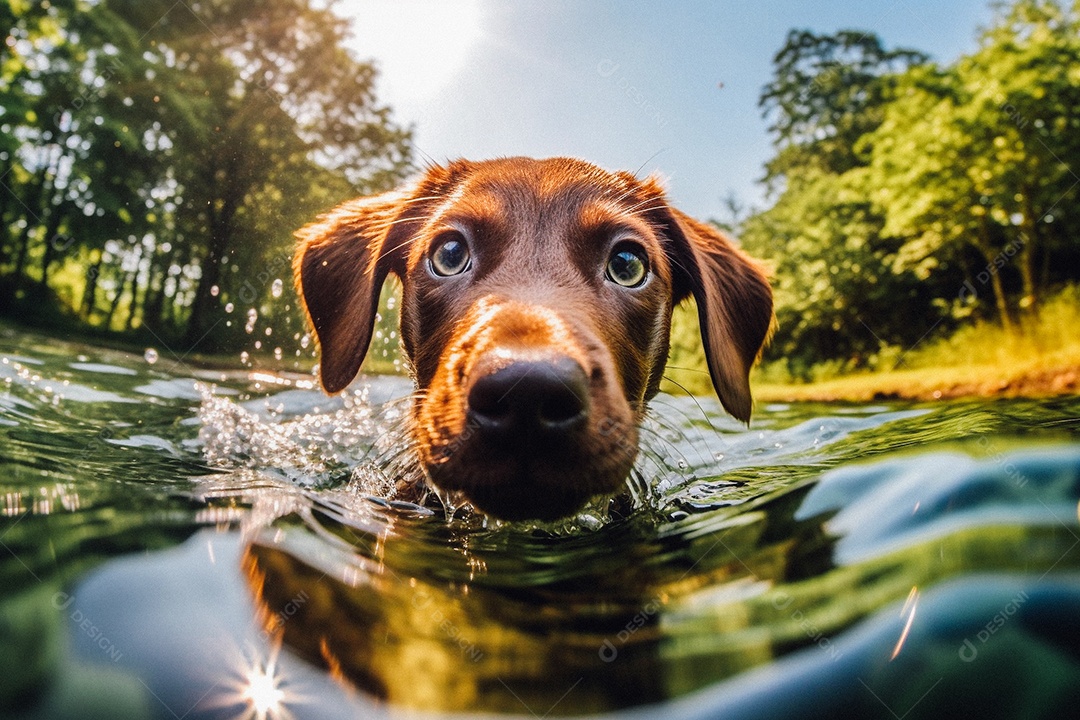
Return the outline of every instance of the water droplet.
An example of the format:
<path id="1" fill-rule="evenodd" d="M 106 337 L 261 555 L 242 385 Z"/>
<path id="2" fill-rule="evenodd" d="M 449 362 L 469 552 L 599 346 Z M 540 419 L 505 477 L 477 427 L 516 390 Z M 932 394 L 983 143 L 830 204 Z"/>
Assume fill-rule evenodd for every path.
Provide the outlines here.
<path id="1" fill-rule="evenodd" d="M 213 285 L 210 289 L 210 293 L 213 297 L 217 297 L 220 293 L 220 289 L 218 285 Z"/>
<path id="2" fill-rule="evenodd" d="M 262 345 L 261 341 L 256 341 L 254 344 L 255 349 L 261 349 Z"/>
<path id="3" fill-rule="evenodd" d="M 274 353 L 275 359 L 280 360 L 282 359 L 282 348 L 278 347 L 274 348 Z"/>
<path id="4" fill-rule="evenodd" d="M 230 302 L 225 305 L 225 313 L 229 313 L 233 312 L 234 308 L 234 303 Z"/>
<path id="5" fill-rule="evenodd" d="M 246 351 L 242 351 L 240 355 L 240 362 L 246 365 L 249 361 L 249 353 Z"/>
<path id="6" fill-rule="evenodd" d="M 147 348 L 144 353 L 144 359 L 147 363 L 152 365 L 156 363 L 159 358 L 159 353 L 155 349 L 151 348 Z"/>
<path id="7" fill-rule="evenodd" d="M 281 296 L 283 288 L 283 283 L 280 278 L 274 280 L 271 286 L 271 294 L 273 298 L 278 298 Z"/>
<path id="8" fill-rule="evenodd" d="M 310 335 L 304 334 L 300 341 L 300 347 L 306 349 L 310 344 Z"/>
<path id="9" fill-rule="evenodd" d="M 586 529 L 594 531 L 597 530 L 603 526 L 602 520 L 595 516 L 587 513 L 583 513 L 577 517 L 577 521 L 580 526 Z"/>

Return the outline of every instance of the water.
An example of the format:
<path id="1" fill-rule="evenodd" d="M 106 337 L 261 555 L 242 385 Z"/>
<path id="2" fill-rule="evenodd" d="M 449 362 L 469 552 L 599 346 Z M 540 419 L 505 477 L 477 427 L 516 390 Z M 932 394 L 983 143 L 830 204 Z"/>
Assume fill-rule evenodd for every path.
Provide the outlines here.
<path id="1" fill-rule="evenodd" d="M 417 472 L 402 441 L 407 380 L 370 377 L 343 398 L 326 398 L 307 375 L 195 369 L 166 351 L 127 354 L 0 329 L 0 716 L 144 718 L 382 717 L 413 709 L 431 715 L 488 711 L 535 717 L 604 713 L 625 717 L 1070 717 L 1080 699 L 1080 398 L 873 405 L 769 405 L 758 408 L 751 430 L 726 419 L 712 399 L 658 397 L 645 430 L 633 512 L 622 518 L 601 503 L 569 522 L 541 527 L 488 522 L 448 499 L 404 493 L 397 485 Z"/>

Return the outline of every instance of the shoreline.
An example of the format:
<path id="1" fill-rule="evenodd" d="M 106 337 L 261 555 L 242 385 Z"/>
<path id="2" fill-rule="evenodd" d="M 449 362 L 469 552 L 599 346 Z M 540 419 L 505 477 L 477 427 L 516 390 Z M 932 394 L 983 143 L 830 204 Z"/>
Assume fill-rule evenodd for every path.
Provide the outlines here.
<path id="1" fill-rule="evenodd" d="M 760 383 L 753 386 L 755 400 L 759 402 L 827 402 L 834 401 L 863 402 L 885 400 L 912 400 L 927 401 L 964 398 L 1010 398 L 1015 397 L 1040 398 L 1080 394 L 1080 364 L 1070 363 L 1054 367 L 1014 368 L 1007 372 L 1000 366 L 974 366 L 912 369 L 844 376 L 828 380 L 804 384 L 780 384 Z"/>

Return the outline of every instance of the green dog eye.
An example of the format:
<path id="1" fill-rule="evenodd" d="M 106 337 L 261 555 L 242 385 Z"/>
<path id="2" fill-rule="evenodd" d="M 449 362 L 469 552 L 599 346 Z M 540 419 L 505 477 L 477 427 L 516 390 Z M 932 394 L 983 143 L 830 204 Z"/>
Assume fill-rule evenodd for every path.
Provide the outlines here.
<path id="1" fill-rule="evenodd" d="M 430 256 L 430 267 L 437 276 L 447 277 L 460 274 L 469 268 L 471 257 L 468 247 L 463 238 L 455 233 L 436 245 Z"/>
<path id="2" fill-rule="evenodd" d="M 648 276 L 648 264 L 643 252 L 639 250 L 624 247 L 613 252 L 608 261 L 606 268 L 606 274 L 609 279 L 620 286 L 629 288 L 641 286 Z"/>

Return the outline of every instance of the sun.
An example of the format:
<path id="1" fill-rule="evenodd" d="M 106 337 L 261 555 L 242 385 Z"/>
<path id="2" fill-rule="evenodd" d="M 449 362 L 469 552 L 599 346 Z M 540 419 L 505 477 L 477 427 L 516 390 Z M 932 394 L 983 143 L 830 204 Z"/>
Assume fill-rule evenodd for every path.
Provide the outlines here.
<path id="1" fill-rule="evenodd" d="M 380 71 L 380 99 L 395 105 L 420 101 L 436 94 L 444 88 L 464 69 L 472 50 L 482 37 L 482 12 L 480 0 L 457 0 L 453 3 L 442 0 L 341 0 L 333 6 L 338 15 L 353 20 L 353 36 L 347 43 L 360 59 L 374 59 Z"/>

